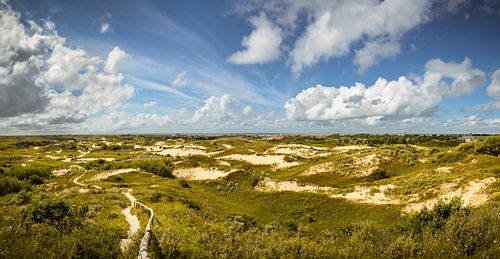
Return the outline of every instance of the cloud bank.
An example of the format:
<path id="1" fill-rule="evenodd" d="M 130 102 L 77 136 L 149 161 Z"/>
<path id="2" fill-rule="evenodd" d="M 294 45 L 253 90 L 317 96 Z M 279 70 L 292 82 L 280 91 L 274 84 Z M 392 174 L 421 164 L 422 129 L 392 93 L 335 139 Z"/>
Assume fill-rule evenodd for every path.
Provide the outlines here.
<path id="1" fill-rule="evenodd" d="M 456 97 L 469 94 L 483 84 L 485 79 L 485 73 L 477 69 L 472 68 L 471 61 L 466 57 L 462 63 L 446 62 L 439 59 L 430 60 L 425 66 L 427 71 L 422 76 L 412 80 L 402 76 L 395 80 L 380 78 L 372 85 L 367 87 L 363 84 L 359 83 L 349 87 L 344 86 L 338 87 L 318 86 L 305 89 L 295 97 L 286 102 L 285 107 L 287 117 L 292 120 L 330 120 L 363 119 L 375 125 L 377 121 L 391 119 L 399 119 L 430 116 L 434 114 L 442 100 L 447 97 Z M 445 79 L 452 79 L 450 86 Z"/>

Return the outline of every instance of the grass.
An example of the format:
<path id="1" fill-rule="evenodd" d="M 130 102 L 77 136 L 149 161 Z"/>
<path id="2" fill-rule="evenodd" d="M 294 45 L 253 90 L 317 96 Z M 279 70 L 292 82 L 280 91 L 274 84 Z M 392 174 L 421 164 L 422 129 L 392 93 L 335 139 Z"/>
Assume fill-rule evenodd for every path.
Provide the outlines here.
<path id="1" fill-rule="evenodd" d="M 47 158 L 46 155 L 75 157 L 81 154 L 78 150 L 92 150 L 86 157 L 111 157 L 116 159 L 109 168 L 125 168 L 133 166 L 134 162 L 161 159 L 170 159 L 176 168 L 198 167 L 240 170 L 220 179 L 207 181 L 190 181 L 161 177 L 145 171 L 122 174 L 92 183 L 104 189 L 100 190 L 90 187 L 85 194 L 72 181 L 84 171 L 72 171 L 63 176 L 47 178 L 43 184 L 30 186 L 22 193 L 14 193 L 0 196 L 0 228 L 4 231 L 0 238 L 0 257 L 12 257 L 15 248 L 27 257 L 35 254 L 53 258 L 58 255 L 92 257 L 133 257 L 135 252 L 121 252 L 118 248 L 119 239 L 127 237 L 128 225 L 120 211 L 131 203 L 122 193 L 129 189 L 137 199 L 154 209 L 153 237 L 150 252 L 153 258 L 161 257 L 388 257 L 494 255 L 499 249 L 493 238 L 500 230 L 489 222 L 500 217 L 500 182 L 493 183 L 486 191 L 491 195 L 490 203 L 477 209 L 455 211 L 437 228 L 423 226 L 418 234 L 401 228 L 401 224 L 415 224 L 410 217 L 400 213 L 402 205 L 378 205 L 357 203 L 343 199 L 334 199 L 321 194 L 292 192 L 262 192 L 254 189 L 255 185 L 265 177 L 277 180 L 291 180 L 299 183 L 338 188 L 337 193 L 352 192 L 355 186 L 369 186 L 371 196 L 380 192 L 377 185 L 393 184 L 398 187 L 385 194 L 402 197 L 416 195 L 426 199 L 436 197 L 435 189 L 443 184 L 458 180 L 460 186 L 472 180 L 494 177 L 498 179 L 500 171 L 500 159 L 495 152 L 496 138 L 487 138 L 472 144 L 457 145 L 452 136 L 433 139 L 410 136 L 405 139 L 388 136 L 329 136 L 323 139 L 298 136 L 282 140 L 268 140 L 252 137 L 184 138 L 152 136 L 106 136 L 110 149 L 92 149 L 93 144 L 103 145 L 99 136 L 21 138 L 9 137 L 0 138 L 0 168 L 6 169 L 22 165 L 47 167 L 51 170 L 66 168 L 73 164 L 85 165 L 75 160 L 69 163 Z M 300 144 L 331 148 L 341 145 L 373 145 L 372 149 L 354 150 L 345 153 L 333 152 L 330 156 L 309 158 L 293 157 L 300 165 L 278 170 L 269 165 L 253 165 L 242 161 L 228 160 L 231 166 L 219 165 L 219 157 L 232 154 L 262 153 L 280 144 Z M 23 215 L 33 202 L 59 197 L 70 203 L 89 206 L 89 211 L 85 220 L 86 226 L 61 235 L 47 224 L 35 224 L 21 217 L 15 218 L 12 213 Z M 118 144 L 150 146 L 159 141 L 164 141 L 165 145 L 193 144 L 206 147 L 207 152 L 224 151 L 213 157 L 198 155 L 183 157 L 164 157 L 141 149 L 119 148 Z M 21 226 L 29 225 L 30 229 L 18 231 L 24 235 L 19 242 L 7 245 L 8 235 L 17 235 L 8 225 Z M 326 172 L 306 176 L 302 173 L 312 166 L 330 162 L 331 168 Z M 80 181 L 85 182 L 105 170 L 98 167 L 87 171 Z M 359 164 L 360 159 L 375 153 L 379 161 L 373 165 Z M 470 243 L 464 229 L 476 233 L 482 243 Z M 135 209 L 143 230 L 147 221 L 147 213 Z M 360 173 L 374 166 L 378 168 L 376 174 L 363 177 Z M 96 247 L 98 239 L 109 241 L 109 247 Z M 131 249 L 137 250 L 140 233 L 134 239 Z M 438 167 L 451 167 L 450 172 L 436 172 Z M 436 243 L 443 244 L 443 252 L 438 251 Z M 50 247 L 47 242 L 58 242 L 58 246 Z M 391 140 L 396 144 L 383 144 Z M 463 246 L 474 246 L 472 250 Z M 228 150 L 224 145 L 232 145 Z"/>

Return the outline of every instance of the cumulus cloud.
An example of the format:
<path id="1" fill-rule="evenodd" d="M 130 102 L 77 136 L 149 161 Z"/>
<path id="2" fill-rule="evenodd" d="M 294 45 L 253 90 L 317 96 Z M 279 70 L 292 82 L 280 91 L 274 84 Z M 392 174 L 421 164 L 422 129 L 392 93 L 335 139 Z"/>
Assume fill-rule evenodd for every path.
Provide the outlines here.
<path id="1" fill-rule="evenodd" d="M 112 26 L 108 23 L 105 22 L 100 25 L 100 29 L 99 30 L 101 34 L 105 34 L 111 32 L 113 30 Z"/>
<path id="2" fill-rule="evenodd" d="M 355 53 L 354 64 L 358 65 L 358 73 L 362 74 L 370 67 L 378 63 L 380 59 L 384 58 L 393 57 L 400 53 L 400 48 L 399 43 L 395 42 L 388 41 L 384 42 L 378 41 L 373 41 L 365 44 L 363 48 L 356 51 Z"/>
<path id="3" fill-rule="evenodd" d="M 242 106 L 239 100 L 231 95 L 226 94 L 219 97 L 217 96 L 212 96 L 205 100 L 204 106 L 197 110 L 195 112 L 192 118 L 192 122 L 197 122 L 202 121 L 209 122 L 222 123 L 227 121 L 238 117 L 242 110 Z"/>
<path id="4" fill-rule="evenodd" d="M 381 77 L 372 85 L 367 87 L 363 84 L 357 83 L 353 86 L 331 87 L 318 85 L 304 90 L 285 104 L 285 108 L 288 118 L 294 120 L 331 120 L 364 119 L 373 126 L 383 120 L 397 118 L 399 119 L 430 116 L 436 111 L 443 98 L 470 94 L 472 90 L 477 88 L 484 80 L 484 72 L 472 68 L 470 60 L 466 57 L 463 62 L 458 64 L 453 62 L 447 63 L 440 60 L 431 60 L 426 65 L 427 70 L 423 76 L 417 78 L 413 81 L 403 76 L 396 80 L 387 80 Z M 451 79 L 452 84 L 448 85 L 445 79 Z"/>
<path id="5" fill-rule="evenodd" d="M 299 75 L 304 69 L 314 66 L 319 62 L 348 55 L 352 49 L 361 43 L 366 46 L 359 50 L 354 63 L 360 66 L 360 71 L 366 70 L 383 58 L 395 56 L 399 53 L 399 42 L 403 35 L 430 20 L 430 13 L 433 1 L 429 0 L 416 1 L 408 0 L 390 0 L 386 1 L 372 0 L 345 1 L 341 0 L 327 1 L 264 1 L 256 0 L 238 10 L 244 13 L 253 13 L 258 10 L 265 13 L 288 35 L 298 35 L 289 53 L 288 62 L 293 73 Z M 375 44 L 382 46 L 382 48 L 375 48 Z M 299 28 L 302 23 L 305 28 Z"/>
<path id="6" fill-rule="evenodd" d="M 41 26 L 30 20 L 26 21 L 27 27 L 22 23 L 20 13 L 13 11 L 6 3 L 0 3 L 0 60 L 0 117 L 4 117 L 4 125 L 13 127 L 25 125 L 51 125 L 80 122 L 99 111 L 115 109 L 132 96 L 134 91 L 133 87 L 123 83 L 123 77 L 116 69 L 117 62 L 127 54 L 117 47 L 110 52 L 106 61 L 98 57 L 89 55 L 85 50 L 68 47 L 64 38 L 58 35 L 53 22 L 47 21 Z"/>
<path id="7" fill-rule="evenodd" d="M 152 101 L 145 103 L 142 105 L 146 108 L 150 108 L 156 105 L 157 103 L 157 101 Z"/>
<path id="8" fill-rule="evenodd" d="M 250 18 L 250 22 L 255 29 L 249 35 L 244 37 L 241 43 L 244 49 L 236 52 L 227 58 L 227 61 L 234 64 L 260 64 L 274 61 L 280 58 L 280 49 L 282 40 L 281 29 L 270 22 L 264 13 L 262 13 L 258 16 L 254 16 Z"/>
<path id="9" fill-rule="evenodd" d="M 186 77 L 187 73 L 187 71 L 182 71 L 184 72 L 178 73 L 176 77 L 171 83 L 173 86 L 180 87 L 186 86 L 188 82 Z"/>
<path id="10" fill-rule="evenodd" d="M 463 62 L 459 63 L 451 62 L 447 63 L 440 59 L 433 59 L 427 62 L 425 66 L 426 70 L 432 73 L 440 74 L 445 77 L 453 78 L 454 80 L 449 90 L 451 95 L 456 96 L 467 95 L 473 92 L 484 83 L 485 79 L 485 73 L 480 70 L 472 68 L 472 64 L 470 58 L 465 58 Z"/>
<path id="11" fill-rule="evenodd" d="M 122 50 L 117 46 L 113 48 L 113 50 L 109 52 L 105 65 L 105 70 L 109 73 L 116 73 L 117 71 L 117 65 L 119 62 L 119 61 L 128 56 L 125 51 Z"/>
<path id="12" fill-rule="evenodd" d="M 492 80 L 488 87 L 486 89 L 486 93 L 490 96 L 495 97 L 499 97 L 500 99 L 500 68 L 494 72 L 492 76 Z"/>

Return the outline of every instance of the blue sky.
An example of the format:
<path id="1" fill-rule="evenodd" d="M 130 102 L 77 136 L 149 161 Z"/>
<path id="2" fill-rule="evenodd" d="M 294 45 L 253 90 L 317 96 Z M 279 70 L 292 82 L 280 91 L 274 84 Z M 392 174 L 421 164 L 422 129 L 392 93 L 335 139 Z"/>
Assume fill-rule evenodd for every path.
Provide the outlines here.
<path id="1" fill-rule="evenodd" d="M 0 134 L 80 133 L 265 132 L 306 133 L 394 133 L 406 131 L 416 133 L 500 133 L 500 61 L 500 5 L 497 1 L 425 0 L 417 2 L 406 0 L 380 2 L 375 0 L 345 1 L 87 1 L 2 1 L 2 30 L 20 32 L 0 35 L 4 60 L 0 60 L 0 77 L 0 110 Z M 20 74 L 14 73 L 16 67 L 26 67 Z M 32 58 L 20 59 L 22 53 L 29 53 Z"/>

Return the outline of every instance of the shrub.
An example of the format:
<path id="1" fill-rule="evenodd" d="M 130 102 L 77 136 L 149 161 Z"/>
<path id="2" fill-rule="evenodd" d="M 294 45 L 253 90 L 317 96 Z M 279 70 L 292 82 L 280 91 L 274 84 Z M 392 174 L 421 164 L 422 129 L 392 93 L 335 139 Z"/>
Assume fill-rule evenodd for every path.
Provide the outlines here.
<path id="1" fill-rule="evenodd" d="M 70 206 L 66 201 L 61 199 L 56 198 L 54 199 L 48 199 L 36 202 L 30 207 L 29 212 L 29 217 L 33 222 L 38 223 L 46 223 L 54 227 L 61 232 L 65 230 L 70 230 L 74 227 L 79 225 L 82 222 L 83 218 L 88 211 L 88 207 L 84 206 Z"/>
<path id="2" fill-rule="evenodd" d="M 139 161 L 135 163 L 141 169 L 159 176 L 167 178 L 174 178 L 174 177 L 172 173 L 174 168 L 170 160 L 147 160 L 143 161 Z"/>
<path id="3" fill-rule="evenodd" d="M 25 188 L 26 188 L 26 184 L 21 181 L 20 181 L 15 178 L 7 176 L 1 176 L 0 174 L 0 195 L 4 195 L 10 193 L 16 193 L 20 191 Z"/>
<path id="4" fill-rule="evenodd" d="M 376 168 L 371 174 L 367 176 L 367 180 L 370 181 L 374 181 L 388 178 L 390 177 L 385 169 L 380 168 Z"/>
<path id="5" fill-rule="evenodd" d="M 441 200 L 431 209 L 424 208 L 401 222 L 400 227 L 404 232 L 408 232 L 412 236 L 419 236 L 427 229 L 434 231 L 442 229 L 446 222 L 452 215 L 457 213 L 461 211 L 466 211 L 469 209 L 464 209 L 461 207 L 462 203 L 461 198 L 455 197 L 448 203 L 442 200 Z"/>

